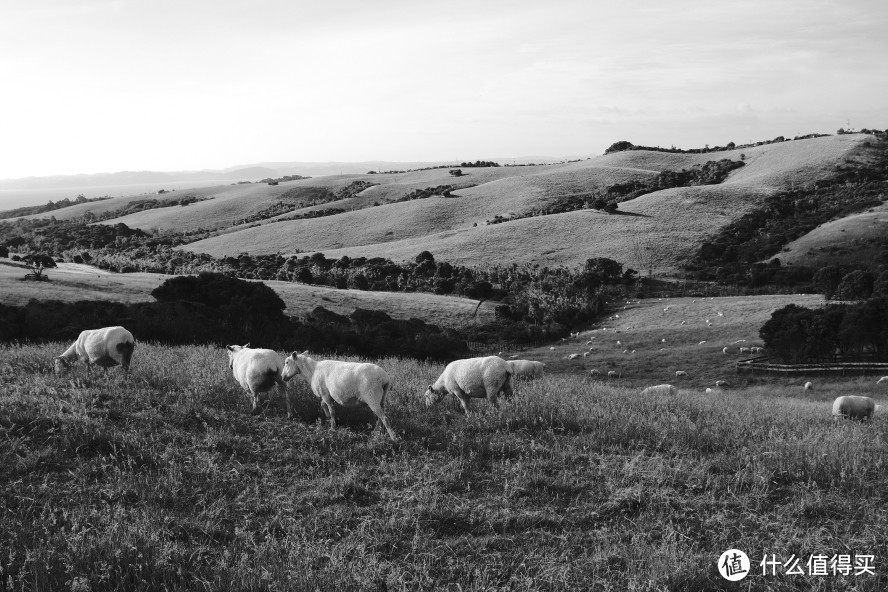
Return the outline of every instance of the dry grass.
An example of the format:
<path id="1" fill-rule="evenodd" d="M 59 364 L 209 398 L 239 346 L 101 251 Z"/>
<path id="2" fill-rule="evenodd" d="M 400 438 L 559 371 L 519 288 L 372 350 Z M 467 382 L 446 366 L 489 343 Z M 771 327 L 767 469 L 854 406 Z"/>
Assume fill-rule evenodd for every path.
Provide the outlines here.
<path id="1" fill-rule="evenodd" d="M 816 269 L 826 265 L 852 265 L 862 261 L 871 261 L 884 252 L 884 242 L 888 237 L 888 203 L 862 212 L 823 224 L 805 235 L 790 243 L 777 256 L 784 264 L 802 264 Z"/>
<path id="2" fill-rule="evenodd" d="M 477 317 L 472 317 L 478 301 L 457 297 L 418 293 L 396 293 L 347 290 L 278 281 L 265 281 L 285 302 L 287 315 L 301 315 L 319 305 L 340 314 L 350 314 L 356 308 L 383 310 L 398 319 L 418 318 L 443 327 L 459 328 L 476 323 L 485 323 L 494 320 L 494 303 L 486 302 L 479 308 Z M 106 272 L 89 266 L 65 263 L 59 264 L 59 268 L 45 271 L 51 282 L 22 281 L 28 270 L 0 258 L 0 304 L 21 306 L 32 300 L 59 300 L 65 302 L 88 300 L 114 301 L 130 303 L 155 301 L 150 292 L 171 276 L 161 274 L 139 273 L 118 274 Z"/>
<path id="3" fill-rule="evenodd" d="M 0 477 L 5 485 L 0 491 L 0 570 L 9 589 L 344 590 L 730 590 L 714 569 L 722 550 L 741 548 L 753 559 L 753 573 L 742 584 L 752 590 L 885 589 L 888 422 L 883 414 L 866 424 L 832 425 L 825 394 L 771 386 L 704 396 L 689 391 L 652 400 L 630 390 L 557 374 L 517 385 L 515 398 L 497 411 L 480 402 L 474 415 L 463 418 L 452 399 L 429 411 L 417 397 L 442 367 L 405 360 L 378 360 L 394 379 L 387 414 L 405 441 L 393 447 L 379 430 L 369 433 L 367 410 L 344 413 L 338 430 L 319 424 L 320 406 L 302 381 L 291 384 L 299 420 L 286 422 L 279 399 L 260 417 L 247 416 L 247 401 L 227 371 L 224 351 L 194 347 L 168 348 L 137 345 L 131 377 L 57 378 L 51 374 L 51 357 L 67 344 L 0 348 Z M 783 557 L 852 552 L 874 554 L 878 576 L 761 577 L 755 564 L 765 552 Z"/>
<path id="4" fill-rule="evenodd" d="M 261 254 L 323 251 L 328 256 L 383 256 L 400 262 L 426 249 L 440 259 L 463 263 L 503 263 L 520 262 L 573 265 L 595 256 L 609 256 L 635 268 L 669 273 L 701 239 L 748 211 L 765 195 L 781 189 L 811 182 L 832 173 L 834 166 L 869 137 L 846 135 L 788 142 L 728 152 L 692 155 L 636 151 L 617 153 L 575 163 L 528 168 L 470 169 L 468 179 L 476 186 L 458 191 L 455 199 L 434 198 L 370 208 L 317 219 L 286 222 L 234 232 L 187 245 L 187 249 L 219 256 L 244 252 Z M 736 171 L 721 185 L 665 190 L 621 204 L 621 209 L 641 216 L 604 216 L 595 212 L 576 212 L 483 227 L 483 223 L 497 215 L 519 214 L 544 205 L 559 195 L 580 193 L 631 179 L 648 178 L 660 170 L 686 168 L 717 158 L 739 159 L 744 153 L 746 166 Z M 363 206 L 368 200 L 383 201 L 406 193 L 410 189 L 447 183 L 446 169 L 397 175 L 365 177 L 380 184 L 354 199 Z M 643 251 L 657 250 L 660 259 L 652 265 Z"/>

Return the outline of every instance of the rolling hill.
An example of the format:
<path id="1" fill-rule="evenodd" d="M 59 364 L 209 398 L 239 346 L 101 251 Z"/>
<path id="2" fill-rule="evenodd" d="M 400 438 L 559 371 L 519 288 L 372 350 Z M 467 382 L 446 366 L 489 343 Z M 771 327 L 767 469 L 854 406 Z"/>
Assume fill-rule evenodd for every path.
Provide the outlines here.
<path id="1" fill-rule="evenodd" d="M 322 252 L 329 257 L 343 255 L 408 259 L 427 249 L 440 259 L 463 263 L 499 263 L 526 262 L 550 265 L 571 265 L 596 256 L 612 257 L 634 268 L 663 272 L 673 271 L 702 238 L 755 207 L 763 197 L 785 189 L 813 183 L 832 174 L 836 166 L 872 138 L 866 135 L 842 135 L 798 140 L 716 153 L 686 154 L 637 150 L 614 153 L 583 161 L 547 166 L 470 169 L 451 198 L 437 197 L 397 203 L 383 203 L 416 188 L 453 183 L 445 169 L 390 175 L 350 176 L 338 182 L 366 180 L 377 184 L 353 199 L 383 204 L 310 220 L 276 221 L 237 229 L 184 246 L 187 250 L 223 256 L 245 252 L 253 254 Z M 566 195 L 584 194 L 618 183 L 650 179 L 663 170 L 679 170 L 723 158 L 746 162 L 719 185 L 675 188 L 654 192 L 620 204 L 621 215 L 608 215 L 589 210 L 522 219 L 492 226 L 485 223 L 496 215 L 507 217 L 531 211 Z M 118 220 L 145 229 L 161 225 L 155 217 L 167 216 L 167 223 L 187 227 L 187 217 L 157 210 Z M 218 198 L 190 206 L 193 212 L 217 210 L 224 203 Z M 295 182 L 308 187 L 316 179 Z M 250 201 L 268 198 L 252 195 Z"/>
<path id="2" fill-rule="evenodd" d="M 375 292 L 340 289 L 279 281 L 265 281 L 286 303 L 286 314 L 298 316 L 320 306 L 339 314 L 350 314 L 357 308 L 384 310 L 394 318 L 400 319 L 419 318 L 442 327 L 460 328 L 476 323 L 490 322 L 494 317 L 494 302 L 484 302 L 478 311 L 477 318 L 473 316 L 478 301 L 457 297 L 418 293 Z M 38 283 L 21 280 L 27 269 L 9 260 L 0 259 L 0 304 L 23 306 L 30 300 L 57 300 L 65 302 L 74 302 L 83 300 L 112 301 L 130 303 L 155 301 L 150 292 L 171 276 L 147 273 L 111 273 L 89 266 L 61 262 L 58 269 L 47 270 L 46 274 L 52 281 Z"/>

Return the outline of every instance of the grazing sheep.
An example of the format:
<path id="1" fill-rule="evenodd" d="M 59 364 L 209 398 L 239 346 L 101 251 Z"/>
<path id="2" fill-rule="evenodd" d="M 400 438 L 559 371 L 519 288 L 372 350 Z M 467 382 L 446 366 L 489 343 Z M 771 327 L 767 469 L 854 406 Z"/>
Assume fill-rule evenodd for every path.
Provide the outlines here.
<path id="1" fill-rule="evenodd" d="M 591 371 L 590 369 L 590 375 L 593 376 L 600 376 L 601 374 L 601 372 L 600 371 L 596 369 L 592 369 Z"/>
<path id="2" fill-rule="evenodd" d="M 888 383 L 888 376 L 882 376 L 877 382 L 877 384 L 881 384 Z"/>
<path id="3" fill-rule="evenodd" d="M 729 387 L 731 385 L 725 380 L 717 380 L 715 384 L 716 387 L 721 388 Z"/>
<path id="4" fill-rule="evenodd" d="M 620 340 L 617 340 L 616 343 L 617 346 L 621 346 L 622 345 Z"/>
<path id="5" fill-rule="evenodd" d="M 713 390 L 711 388 L 707 387 L 704 392 L 708 394 L 713 392 Z"/>
<path id="6" fill-rule="evenodd" d="M 686 321 L 683 321 L 679 324 L 681 325 L 685 325 L 686 323 Z"/>
<path id="7" fill-rule="evenodd" d="M 687 373 L 688 372 L 679 370 L 675 372 L 675 376 L 678 377 L 687 377 Z"/>
<path id="8" fill-rule="evenodd" d="M 545 366 L 544 362 L 525 360 L 510 360 L 507 361 L 513 372 L 513 379 L 532 379 L 542 377 Z"/>
<path id="9" fill-rule="evenodd" d="M 466 413 L 468 413 L 469 398 L 487 398 L 494 406 L 498 406 L 498 395 L 502 391 L 504 397 L 509 398 L 512 394 L 512 368 L 507 362 L 495 356 L 456 360 L 447 365 L 435 383 L 429 386 L 425 394 L 426 405 L 430 406 L 439 401 L 449 393 L 457 397 Z"/>
<path id="10" fill-rule="evenodd" d="M 84 362 L 89 376 L 92 365 L 97 365 L 106 369 L 112 366 L 121 365 L 126 373 L 128 372 L 135 344 L 134 338 L 130 332 L 121 326 L 116 326 L 82 331 L 75 342 L 62 354 L 54 358 L 54 368 L 57 375 L 63 375 L 77 359 Z"/>
<path id="11" fill-rule="evenodd" d="M 813 383 L 809 381 L 804 384 L 804 390 L 807 391 L 812 391 L 813 389 Z"/>
<path id="12" fill-rule="evenodd" d="M 300 354 L 294 351 L 286 358 L 281 376 L 284 381 L 288 381 L 297 374 L 301 374 L 308 382 L 312 391 L 321 401 L 321 406 L 331 423 L 331 428 L 336 428 L 335 403 L 351 407 L 363 403 L 367 405 L 384 427 L 392 441 L 398 441 L 398 437 L 388 423 L 383 407 L 385 398 L 391 382 L 387 372 L 375 364 L 328 360 L 316 361 L 308 356 L 308 350 Z"/>
<path id="13" fill-rule="evenodd" d="M 723 347 L 722 352 L 725 355 L 729 354 L 728 353 L 728 347 Z"/>
<path id="14" fill-rule="evenodd" d="M 705 340 L 698 342 L 698 345 L 702 345 L 708 342 Z"/>
<path id="15" fill-rule="evenodd" d="M 675 395 L 678 393 L 678 389 L 674 385 L 668 384 L 662 384 L 648 387 L 641 391 L 641 396 L 654 396 Z"/>
<path id="16" fill-rule="evenodd" d="M 739 347 L 739 352 L 742 353 L 751 353 L 751 349 L 748 347 Z"/>
<path id="17" fill-rule="evenodd" d="M 589 356 L 591 352 L 585 352 L 582 354 L 584 358 Z"/>
<path id="18" fill-rule="evenodd" d="M 593 343 L 594 337 L 590 338 L 586 343 L 586 345 L 591 345 Z"/>
<path id="19" fill-rule="evenodd" d="M 278 353 L 270 349 L 251 348 L 247 344 L 243 346 L 235 345 L 227 345 L 229 364 L 235 378 L 242 388 L 250 394 L 252 405 L 251 414 L 259 414 L 259 394 L 270 390 L 277 385 L 283 394 L 286 402 L 288 419 L 292 417 L 291 404 L 281 374 L 284 365 Z"/>
<path id="20" fill-rule="evenodd" d="M 581 357 L 581 354 L 575 353 L 571 353 L 573 354 L 569 354 L 567 357 L 568 360 L 573 360 L 578 358 Z"/>
<path id="21" fill-rule="evenodd" d="M 717 315 L 721 317 L 722 317 L 725 315 L 721 312 L 717 312 Z"/>
<path id="22" fill-rule="evenodd" d="M 834 402 L 832 409 L 832 413 L 835 422 L 840 418 L 860 420 L 871 419 L 875 409 L 875 403 L 873 399 L 869 397 L 852 395 L 839 396 Z"/>
<path id="23" fill-rule="evenodd" d="M 549 348 L 551 350 L 549 351 L 554 351 L 555 349 L 555 347 L 553 346 Z"/>
<path id="24" fill-rule="evenodd" d="M 615 371 L 612 370 L 607 373 L 608 378 L 618 378 L 619 376 L 619 374 Z"/>

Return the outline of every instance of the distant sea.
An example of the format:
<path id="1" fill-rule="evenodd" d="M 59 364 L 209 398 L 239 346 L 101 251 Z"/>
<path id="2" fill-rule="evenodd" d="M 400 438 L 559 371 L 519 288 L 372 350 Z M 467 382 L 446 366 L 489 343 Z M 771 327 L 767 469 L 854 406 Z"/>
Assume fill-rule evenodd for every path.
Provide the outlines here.
<path id="1" fill-rule="evenodd" d="M 231 180 L 206 180 L 202 181 L 115 185 L 60 188 L 22 189 L 0 189 L 0 210 L 7 210 L 19 207 L 41 205 L 45 204 L 49 201 L 56 201 L 67 198 L 73 200 L 82 193 L 86 198 L 109 197 L 117 197 L 155 194 L 159 189 L 174 190 L 178 191 L 192 188 L 231 184 Z"/>

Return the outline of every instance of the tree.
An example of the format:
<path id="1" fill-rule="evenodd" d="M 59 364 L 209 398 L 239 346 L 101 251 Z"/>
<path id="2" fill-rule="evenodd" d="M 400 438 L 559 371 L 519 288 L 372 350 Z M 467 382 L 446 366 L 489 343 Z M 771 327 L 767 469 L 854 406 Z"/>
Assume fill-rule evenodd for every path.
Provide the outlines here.
<path id="1" fill-rule="evenodd" d="M 473 283 L 466 288 L 464 292 L 465 296 L 472 299 L 478 299 L 478 304 L 473 314 L 473 318 L 477 316 L 477 313 L 481 305 L 485 301 L 493 297 L 494 291 L 492 284 L 486 281 L 479 281 Z"/>
<path id="2" fill-rule="evenodd" d="M 609 147 L 605 150 L 605 154 L 609 154 L 613 152 L 617 152 L 631 150 L 634 146 L 631 142 L 625 141 L 619 141 L 614 143 Z"/>
<path id="3" fill-rule="evenodd" d="M 416 256 L 415 261 L 417 264 L 421 264 L 422 262 L 427 261 L 434 263 L 435 261 L 433 256 L 428 250 L 422 252 Z"/>
<path id="4" fill-rule="evenodd" d="M 41 280 L 45 279 L 43 275 L 44 269 L 49 268 L 56 268 L 57 266 L 54 260 L 50 256 L 43 254 L 29 254 L 22 259 L 30 268 L 36 280 Z"/>
<path id="5" fill-rule="evenodd" d="M 454 176 L 458 177 L 463 175 L 463 173 L 461 169 L 457 168 L 458 169 L 453 169 L 449 170 L 449 175 Z"/>
<path id="6" fill-rule="evenodd" d="M 844 273 L 840 267 L 836 266 L 826 266 L 816 271 L 812 280 L 815 286 L 823 293 L 826 298 L 832 298 L 835 294 L 838 287 L 842 280 Z"/>
<path id="7" fill-rule="evenodd" d="M 868 298 L 872 295 L 874 286 L 875 278 L 871 272 L 860 270 L 855 270 L 845 275 L 836 290 L 836 296 L 842 300 L 862 300 Z"/>

